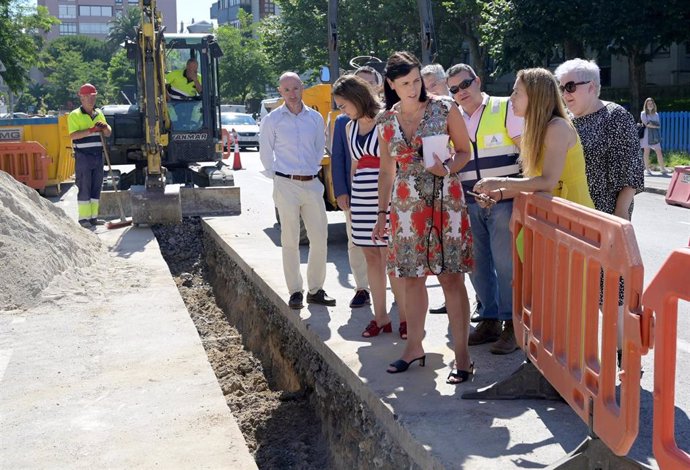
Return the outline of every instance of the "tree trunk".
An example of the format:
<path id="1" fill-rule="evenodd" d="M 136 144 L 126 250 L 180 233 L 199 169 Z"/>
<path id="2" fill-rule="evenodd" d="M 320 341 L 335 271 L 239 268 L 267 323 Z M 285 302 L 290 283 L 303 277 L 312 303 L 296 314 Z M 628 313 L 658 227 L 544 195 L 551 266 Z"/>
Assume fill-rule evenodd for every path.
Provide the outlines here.
<path id="1" fill-rule="evenodd" d="M 642 105 L 642 93 L 646 83 L 646 64 L 642 52 L 636 49 L 632 49 L 627 56 L 628 61 L 629 75 L 629 89 L 631 98 L 630 105 L 630 111 L 635 115 L 636 111 L 641 109 Z"/>
<path id="2" fill-rule="evenodd" d="M 488 74 L 486 68 L 486 51 L 480 46 L 478 38 L 472 36 L 466 35 L 465 40 L 467 41 L 472 59 L 472 63 L 471 65 L 479 77 L 483 84 L 487 84 Z"/>
<path id="3" fill-rule="evenodd" d="M 580 58 L 585 56 L 584 50 L 584 46 L 583 42 L 571 39 L 566 39 L 563 43 L 565 60 L 576 58 Z"/>

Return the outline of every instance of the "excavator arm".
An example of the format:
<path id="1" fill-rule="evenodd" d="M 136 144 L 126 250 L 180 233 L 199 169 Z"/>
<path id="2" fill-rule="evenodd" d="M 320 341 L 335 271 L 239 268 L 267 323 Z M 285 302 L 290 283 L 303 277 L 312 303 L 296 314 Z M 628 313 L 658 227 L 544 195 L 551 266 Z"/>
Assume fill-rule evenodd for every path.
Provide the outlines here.
<path id="1" fill-rule="evenodd" d="M 141 11 L 141 25 L 138 31 L 138 49 L 140 54 L 142 79 L 143 86 L 141 92 L 141 106 L 144 113 L 144 128 L 145 142 L 142 150 L 147 160 L 146 183 L 146 190 L 164 191 L 165 185 L 165 175 L 161 165 L 163 151 L 168 146 L 170 121 L 166 104 L 165 77 L 165 43 L 163 39 L 164 28 L 160 13 L 156 7 L 156 0 L 138 0 Z"/>

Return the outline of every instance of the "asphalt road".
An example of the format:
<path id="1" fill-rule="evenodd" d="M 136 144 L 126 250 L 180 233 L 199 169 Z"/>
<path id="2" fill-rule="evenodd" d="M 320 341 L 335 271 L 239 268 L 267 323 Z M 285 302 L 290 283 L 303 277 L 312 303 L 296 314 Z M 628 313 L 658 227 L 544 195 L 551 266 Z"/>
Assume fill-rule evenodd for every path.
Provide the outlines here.
<path id="1" fill-rule="evenodd" d="M 690 245 L 690 209 L 666 204 L 663 195 L 651 193 L 641 193 L 635 197 L 635 206 L 632 221 L 645 270 L 644 275 L 644 287 L 648 286 L 672 251 Z M 677 443 L 680 448 L 690 453 L 690 303 L 680 301 L 678 311 L 676 390 L 675 402 L 676 406 L 675 422 Z M 628 456 L 656 468 L 652 450 L 653 393 L 654 387 L 654 349 L 642 359 L 643 369 L 640 418 L 640 428 L 638 438 Z M 256 173 L 263 169 L 259 160 L 259 153 L 246 151 L 241 154 L 242 163 L 247 172 Z M 269 183 L 251 188 L 242 188 L 242 197 L 248 197 L 252 190 L 273 190 Z M 342 223 L 342 214 L 338 212 L 329 212 L 329 221 Z M 345 237 L 334 238 L 329 236 L 329 243 L 346 243 Z M 268 182 L 257 176 L 256 181 Z M 690 283 L 690 272 L 685 275 Z"/>

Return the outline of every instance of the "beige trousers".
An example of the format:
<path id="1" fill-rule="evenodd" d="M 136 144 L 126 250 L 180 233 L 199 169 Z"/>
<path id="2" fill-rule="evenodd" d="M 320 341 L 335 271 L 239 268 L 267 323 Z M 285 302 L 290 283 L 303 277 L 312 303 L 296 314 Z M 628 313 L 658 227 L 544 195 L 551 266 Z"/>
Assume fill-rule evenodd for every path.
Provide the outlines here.
<path id="1" fill-rule="evenodd" d="M 326 272 L 328 224 L 323 196 L 324 188 L 321 182 L 317 179 L 306 181 L 294 180 L 275 175 L 274 180 L 273 198 L 280 217 L 281 227 L 281 238 L 283 269 L 289 293 L 301 292 L 303 288 L 303 280 L 300 270 L 300 253 L 299 249 L 300 215 L 304 223 L 309 241 L 309 252 L 307 266 L 307 279 L 308 291 L 312 294 L 323 288 Z"/>
<path id="2" fill-rule="evenodd" d="M 351 223 L 350 210 L 344 211 L 346 218 L 346 228 L 348 240 L 348 255 L 350 267 L 354 278 L 356 290 L 368 290 L 369 286 L 368 280 L 366 259 L 363 252 L 362 247 L 354 245 L 352 235 L 352 225 Z"/>

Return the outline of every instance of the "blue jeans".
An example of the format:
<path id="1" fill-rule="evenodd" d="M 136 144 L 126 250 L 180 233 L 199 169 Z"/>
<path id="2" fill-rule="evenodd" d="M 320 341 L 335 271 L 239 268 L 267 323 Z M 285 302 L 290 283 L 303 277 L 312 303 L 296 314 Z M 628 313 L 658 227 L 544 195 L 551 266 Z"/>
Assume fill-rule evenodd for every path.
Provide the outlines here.
<path id="1" fill-rule="evenodd" d="M 512 236 L 509 225 L 513 207 L 512 201 L 506 201 L 489 208 L 482 209 L 477 203 L 469 203 L 468 207 L 473 243 L 474 269 L 470 275 L 471 281 L 478 297 L 482 304 L 479 313 L 483 319 L 512 320 Z"/>

